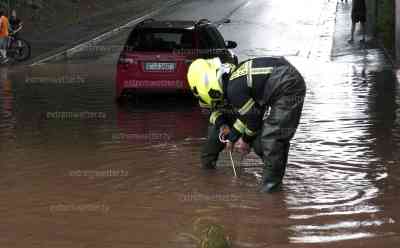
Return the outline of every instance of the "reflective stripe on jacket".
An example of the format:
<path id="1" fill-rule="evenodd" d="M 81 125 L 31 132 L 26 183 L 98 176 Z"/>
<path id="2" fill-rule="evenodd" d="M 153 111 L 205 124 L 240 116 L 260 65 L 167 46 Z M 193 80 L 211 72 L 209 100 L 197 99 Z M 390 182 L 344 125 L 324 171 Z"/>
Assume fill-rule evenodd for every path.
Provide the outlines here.
<path id="1" fill-rule="evenodd" d="M 295 68 L 283 57 L 262 57 L 248 60 L 241 63 L 231 74 L 228 80 L 224 82 L 224 90 L 226 99 L 232 110 L 229 114 L 224 114 L 230 111 L 213 110 L 210 119 L 210 123 L 218 126 L 223 124 L 227 124 L 225 120 L 233 118 L 233 130 L 237 135 L 242 137 L 246 142 L 250 142 L 261 128 L 264 115 L 269 107 L 280 97 L 283 95 L 288 88 L 292 87 L 288 81 L 288 73 L 301 77 Z"/>
<path id="2" fill-rule="evenodd" d="M 262 57 L 248 60 L 241 63 L 238 67 L 231 75 L 226 88 L 226 96 L 229 102 L 237 113 L 236 120 L 233 125 L 233 130 L 243 137 L 245 141 L 249 142 L 256 136 L 257 132 L 261 129 L 263 117 L 268 107 L 281 95 L 285 88 L 285 82 L 284 77 L 277 77 L 274 73 L 278 67 L 292 67 L 288 61 L 282 57 Z M 270 80 L 270 76 L 274 74 L 274 79 Z"/>

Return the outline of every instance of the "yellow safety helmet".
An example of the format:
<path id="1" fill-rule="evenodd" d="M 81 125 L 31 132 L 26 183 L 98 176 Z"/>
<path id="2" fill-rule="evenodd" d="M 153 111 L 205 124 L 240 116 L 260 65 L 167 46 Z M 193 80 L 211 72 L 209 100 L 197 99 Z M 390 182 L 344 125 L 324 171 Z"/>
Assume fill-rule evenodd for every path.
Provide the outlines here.
<path id="1" fill-rule="evenodd" d="M 221 62 L 219 58 L 215 58 L 211 59 L 197 59 L 193 61 L 188 70 L 187 76 L 190 88 L 194 95 L 199 98 L 200 106 L 208 108 L 213 108 L 219 103 L 223 103 L 223 92 L 220 80 L 223 72 L 222 68 L 224 67 Z"/>

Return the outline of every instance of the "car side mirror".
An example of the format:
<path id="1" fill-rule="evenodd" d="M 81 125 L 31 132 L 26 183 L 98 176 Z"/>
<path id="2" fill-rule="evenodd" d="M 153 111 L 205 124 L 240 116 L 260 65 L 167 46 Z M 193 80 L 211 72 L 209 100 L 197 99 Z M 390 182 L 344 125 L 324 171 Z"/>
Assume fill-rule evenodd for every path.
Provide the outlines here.
<path id="1" fill-rule="evenodd" d="M 230 40 L 226 41 L 225 46 L 226 48 L 231 49 L 236 48 L 237 47 L 237 43 L 233 41 L 228 41 Z"/>

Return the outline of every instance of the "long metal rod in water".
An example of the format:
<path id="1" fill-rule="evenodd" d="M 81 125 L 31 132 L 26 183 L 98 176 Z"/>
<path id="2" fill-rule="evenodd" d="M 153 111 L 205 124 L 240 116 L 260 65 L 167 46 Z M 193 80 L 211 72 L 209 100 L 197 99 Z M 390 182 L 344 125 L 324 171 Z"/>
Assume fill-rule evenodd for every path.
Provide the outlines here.
<path id="1" fill-rule="evenodd" d="M 229 149 L 229 153 L 232 166 L 235 178 L 236 177 L 237 177 L 236 169 L 235 166 L 232 155 L 232 151 L 230 150 Z M 221 134 L 220 132 L 219 139 L 221 143 L 225 144 L 229 143 L 229 141 L 224 139 L 222 132 Z"/>
<path id="2" fill-rule="evenodd" d="M 235 177 L 237 177 L 236 169 L 235 166 L 232 155 L 232 151 L 229 151 L 230 158 L 234 174 Z"/>

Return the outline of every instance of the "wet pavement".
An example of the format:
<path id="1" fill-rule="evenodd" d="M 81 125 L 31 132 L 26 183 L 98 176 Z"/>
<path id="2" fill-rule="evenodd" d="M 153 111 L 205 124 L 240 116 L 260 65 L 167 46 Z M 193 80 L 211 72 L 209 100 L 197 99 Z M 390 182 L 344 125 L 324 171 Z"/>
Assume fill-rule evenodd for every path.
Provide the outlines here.
<path id="1" fill-rule="evenodd" d="M 207 114 L 189 101 L 179 100 L 173 97 L 156 101 L 147 98 L 142 103 L 119 106 L 114 103 L 114 68 L 118 49 L 125 37 L 120 37 L 104 42 L 108 52 L 80 55 L 73 59 L 35 67 L 0 68 L 0 132 L 1 156 L 0 196 L 3 200 L 0 213 L 0 247 L 196 247 L 196 231 L 201 223 L 216 223 L 224 226 L 235 247 L 397 247 L 400 242 L 400 216 L 398 206 L 400 179 L 400 90 L 389 63 L 372 41 L 350 45 L 346 42 L 350 29 L 349 5 L 338 2 L 335 33 L 330 32 L 335 16 L 330 16 L 336 9 L 336 1 L 305 0 L 301 1 L 238 1 L 187 1 L 181 7 L 161 13 L 159 18 L 197 19 L 207 17 L 214 21 L 228 16 L 233 22 L 222 25 L 220 29 L 226 39 L 238 41 L 239 46 L 236 51 L 241 60 L 253 56 L 285 54 L 306 78 L 308 89 L 300 126 L 292 143 L 283 192 L 265 195 L 257 193 L 259 168 L 245 169 L 239 179 L 234 178 L 225 155 L 219 169 L 213 172 L 199 169 L 199 151 L 206 137 Z M 245 166 L 259 166 L 261 161 L 251 154 L 240 163 Z"/>

